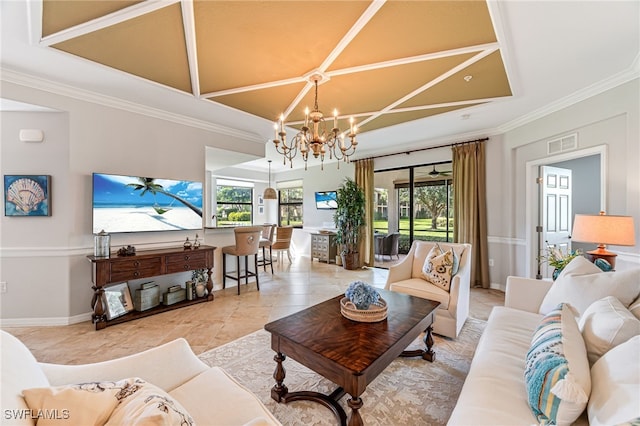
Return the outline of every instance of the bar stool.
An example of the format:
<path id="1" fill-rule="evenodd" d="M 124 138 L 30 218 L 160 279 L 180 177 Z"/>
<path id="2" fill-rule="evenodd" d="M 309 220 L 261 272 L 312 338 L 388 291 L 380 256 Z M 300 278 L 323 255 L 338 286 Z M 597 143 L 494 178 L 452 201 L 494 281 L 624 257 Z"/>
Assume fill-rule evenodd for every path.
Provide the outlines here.
<path id="1" fill-rule="evenodd" d="M 290 225 L 285 227 L 278 227 L 276 231 L 276 236 L 275 241 L 272 245 L 272 250 L 276 251 L 278 256 L 278 261 L 282 262 L 282 252 L 285 251 L 288 257 L 289 263 L 292 263 L 292 259 L 290 249 L 291 240 L 293 229 Z"/>
<path id="2" fill-rule="evenodd" d="M 266 271 L 266 266 L 270 264 L 271 270 L 272 275 L 273 273 L 273 269 L 272 248 L 274 233 L 276 226 L 275 224 L 264 224 L 262 227 L 262 234 L 260 240 L 259 246 L 262 250 L 262 259 L 259 259 L 258 264 L 259 266 L 263 266 L 265 273 Z M 266 257 L 266 250 L 267 246 L 269 249 L 269 258 Z"/>
<path id="3" fill-rule="evenodd" d="M 235 242 L 235 246 L 226 246 L 222 248 L 223 264 L 223 290 L 226 285 L 226 278 L 230 278 L 238 282 L 238 296 L 240 293 L 240 280 L 245 277 L 245 284 L 248 284 L 248 280 L 250 276 L 255 276 L 257 288 L 259 291 L 258 268 L 258 255 L 260 238 L 262 231 L 262 226 L 252 226 L 250 227 L 238 227 L 234 229 Z M 226 255 L 236 256 L 236 276 L 227 274 L 226 269 Z M 254 256 L 254 262 L 255 272 L 251 272 L 248 267 L 248 256 Z M 245 273 L 241 276 L 240 263 L 240 257 L 244 257 L 245 261 Z"/>

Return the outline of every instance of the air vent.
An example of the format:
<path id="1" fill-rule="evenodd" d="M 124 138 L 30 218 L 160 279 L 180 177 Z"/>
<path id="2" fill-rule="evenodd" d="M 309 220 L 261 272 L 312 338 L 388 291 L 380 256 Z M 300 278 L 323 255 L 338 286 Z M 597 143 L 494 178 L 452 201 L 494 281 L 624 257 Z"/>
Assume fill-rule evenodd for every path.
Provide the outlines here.
<path id="1" fill-rule="evenodd" d="M 577 133 L 575 133 L 564 137 L 549 141 L 548 142 L 548 154 L 556 154 L 576 149 L 577 147 Z"/>

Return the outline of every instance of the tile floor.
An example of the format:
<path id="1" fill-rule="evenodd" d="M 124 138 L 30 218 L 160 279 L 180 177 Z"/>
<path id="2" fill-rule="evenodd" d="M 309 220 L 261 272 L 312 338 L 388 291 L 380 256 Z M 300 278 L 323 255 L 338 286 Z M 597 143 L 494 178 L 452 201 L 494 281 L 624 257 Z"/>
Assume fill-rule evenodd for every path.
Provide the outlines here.
<path id="1" fill-rule="evenodd" d="M 134 353 L 180 337 L 187 339 L 196 354 L 200 353 L 261 329 L 264 324 L 342 293 L 352 281 L 361 280 L 377 287 L 383 287 L 388 273 L 387 269 L 371 268 L 354 271 L 348 271 L 339 266 L 311 261 L 306 257 L 300 257 L 289 264 L 286 259 L 280 263 L 274 263 L 274 274 L 260 272 L 260 291 L 256 290 L 255 281 L 241 287 L 241 296 L 237 295 L 236 283 L 229 280 L 225 290 L 214 288 L 215 300 L 113 326 L 99 331 L 89 321 L 68 326 L 38 327 L 4 327 L 3 329 L 17 336 L 30 348 L 37 359 L 42 362 L 73 364 L 96 362 Z M 470 304 L 471 316 L 480 319 L 486 319 L 492 307 L 504 304 L 504 293 L 496 290 L 472 289 Z"/>

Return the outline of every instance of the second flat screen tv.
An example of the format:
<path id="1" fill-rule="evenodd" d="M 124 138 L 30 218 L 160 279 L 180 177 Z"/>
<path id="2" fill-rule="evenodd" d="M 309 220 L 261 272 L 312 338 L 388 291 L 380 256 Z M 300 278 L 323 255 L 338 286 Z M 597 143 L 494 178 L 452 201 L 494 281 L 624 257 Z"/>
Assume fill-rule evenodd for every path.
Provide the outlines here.
<path id="1" fill-rule="evenodd" d="M 323 192 L 315 192 L 315 200 L 317 209 L 337 209 L 337 191 L 325 191 Z"/>
<path id="2" fill-rule="evenodd" d="M 98 233 L 103 230 L 109 233 L 116 233 L 202 229 L 203 186 L 201 182 L 94 173 L 93 178 L 93 232 Z"/>

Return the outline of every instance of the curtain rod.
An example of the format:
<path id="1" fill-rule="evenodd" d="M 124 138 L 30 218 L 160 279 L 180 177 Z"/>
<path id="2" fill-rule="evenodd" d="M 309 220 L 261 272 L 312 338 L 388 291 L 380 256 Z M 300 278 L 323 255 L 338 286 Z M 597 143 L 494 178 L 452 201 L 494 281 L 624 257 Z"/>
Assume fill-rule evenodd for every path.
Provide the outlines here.
<path id="1" fill-rule="evenodd" d="M 394 153 L 378 155 L 379 156 L 368 157 L 366 158 L 373 159 L 386 157 L 405 154 L 408 155 L 412 153 L 417 152 L 440 148 L 449 147 L 455 147 L 453 146 L 468 144 L 478 142 L 484 142 L 490 139 L 486 137 L 479 139 L 466 141 L 440 145 L 427 147 L 423 148 L 406 151 Z"/>

